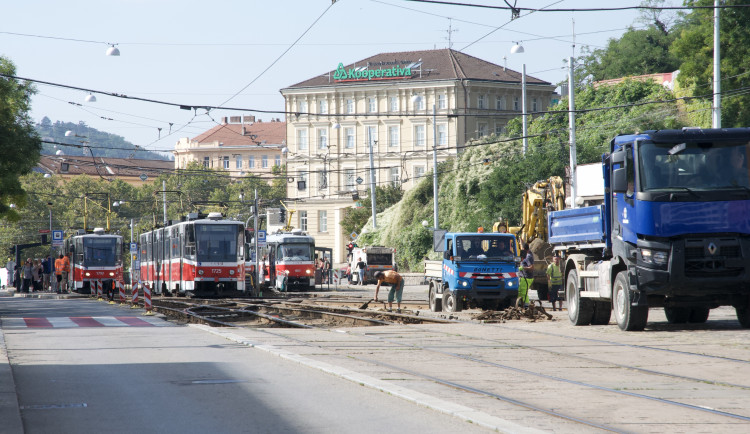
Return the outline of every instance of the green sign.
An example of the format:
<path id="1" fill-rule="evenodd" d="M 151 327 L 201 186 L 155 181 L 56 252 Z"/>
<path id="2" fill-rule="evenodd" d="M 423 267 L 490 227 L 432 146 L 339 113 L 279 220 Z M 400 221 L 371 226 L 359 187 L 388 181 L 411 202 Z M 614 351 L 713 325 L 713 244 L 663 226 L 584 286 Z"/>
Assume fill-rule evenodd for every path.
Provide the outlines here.
<path id="1" fill-rule="evenodd" d="M 351 68 L 348 70 L 344 69 L 343 63 L 339 63 L 339 64 L 333 75 L 334 80 L 341 81 L 385 80 L 405 78 L 410 78 L 412 74 L 411 67 L 402 68 L 398 66 L 394 66 L 390 68 L 368 69 L 361 69 Z"/>

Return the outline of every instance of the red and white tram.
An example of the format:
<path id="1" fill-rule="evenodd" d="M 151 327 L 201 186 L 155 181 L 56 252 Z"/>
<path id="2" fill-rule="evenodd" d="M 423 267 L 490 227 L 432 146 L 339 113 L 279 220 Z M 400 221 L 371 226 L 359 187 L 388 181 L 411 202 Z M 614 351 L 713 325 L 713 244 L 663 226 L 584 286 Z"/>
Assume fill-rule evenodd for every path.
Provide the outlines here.
<path id="1" fill-rule="evenodd" d="M 81 293 L 91 293 L 92 287 L 92 282 L 100 281 L 104 292 L 115 291 L 114 282 L 123 282 L 123 238 L 118 235 L 106 234 L 103 228 L 95 228 L 93 233 L 80 233 L 65 239 L 63 246 L 63 251 L 70 254 L 70 266 L 71 270 L 68 280 L 68 289 Z"/>
<path id="2" fill-rule="evenodd" d="M 140 235 L 140 281 L 150 286 L 154 294 L 166 294 L 202 296 L 232 296 L 245 291 L 245 234 L 243 222 L 223 219 L 221 213 L 211 213 L 205 218 L 194 213 L 189 215 L 187 220 L 149 231 Z"/>
<path id="3" fill-rule="evenodd" d="M 313 237 L 306 234 L 300 230 L 295 230 L 291 232 L 279 232 L 267 235 L 266 240 L 267 247 L 263 250 L 264 266 L 264 278 L 265 284 L 277 289 L 281 288 L 281 277 L 286 276 L 286 287 L 290 289 L 311 290 L 315 287 L 315 259 L 314 255 L 315 241 Z"/>

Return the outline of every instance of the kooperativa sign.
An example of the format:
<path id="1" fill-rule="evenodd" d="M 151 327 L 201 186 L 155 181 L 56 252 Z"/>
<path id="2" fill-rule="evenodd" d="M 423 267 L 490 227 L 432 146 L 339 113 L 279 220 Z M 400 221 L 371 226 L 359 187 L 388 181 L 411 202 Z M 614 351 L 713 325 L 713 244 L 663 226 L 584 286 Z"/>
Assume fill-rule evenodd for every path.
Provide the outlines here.
<path id="1" fill-rule="evenodd" d="M 397 65 L 389 68 L 370 69 L 369 67 L 361 67 L 345 69 L 343 63 L 339 64 L 333 75 L 334 80 L 342 82 L 350 81 L 377 80 L 384 80 L 408 78 L 412 77 L 412 72 L 411 65 L 403 68 Z"/>

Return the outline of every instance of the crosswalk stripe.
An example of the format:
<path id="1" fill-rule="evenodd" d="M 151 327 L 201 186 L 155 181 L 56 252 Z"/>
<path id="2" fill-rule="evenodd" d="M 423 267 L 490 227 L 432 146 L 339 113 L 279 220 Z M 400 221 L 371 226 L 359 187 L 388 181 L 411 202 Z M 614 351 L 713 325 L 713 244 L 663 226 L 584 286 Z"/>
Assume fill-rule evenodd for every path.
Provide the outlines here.
<path id="1" fill-rule="evenodd" d="M 0 323 L 3 329 L 38 328 L 66 328 L 89 327 L 151 327 L 156 326 L 160 327 L 169 326 L 174 325 L 158 317 L 149 317 L 143 318 L 132 316 L 98 316 L 96 317 L 28 317 L 24 318 L 10 317 L 4 317 L 0 318 Z"/>

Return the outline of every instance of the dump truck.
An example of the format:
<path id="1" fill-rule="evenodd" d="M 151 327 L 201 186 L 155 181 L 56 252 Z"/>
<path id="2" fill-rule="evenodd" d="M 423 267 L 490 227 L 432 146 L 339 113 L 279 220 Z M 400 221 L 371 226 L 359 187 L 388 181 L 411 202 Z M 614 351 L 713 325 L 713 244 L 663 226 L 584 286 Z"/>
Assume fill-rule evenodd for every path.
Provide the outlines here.
<path id="1" fill-rule="evenodd" d="M 380 271 L 394 270 L 396 268 L 395 264 L 396 258 L 395 256 L 396 252 L 395 248 L 380 246 L 366 246 L 362 247 L 353 247 L 350 261 L 351 273 L 351 283 L 359 283 L 359 275 L 356 268 L 356 265 L 360 258 L 368 265 L 364 275 L 364 284 L 374 283 L 377 281 L 373 276 L 375 272 Z"/>

